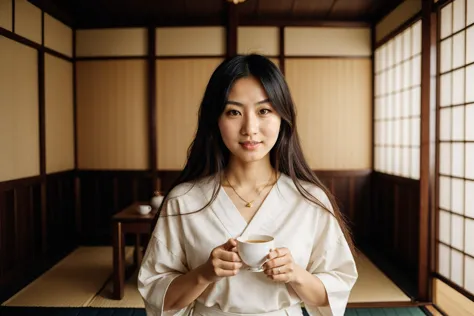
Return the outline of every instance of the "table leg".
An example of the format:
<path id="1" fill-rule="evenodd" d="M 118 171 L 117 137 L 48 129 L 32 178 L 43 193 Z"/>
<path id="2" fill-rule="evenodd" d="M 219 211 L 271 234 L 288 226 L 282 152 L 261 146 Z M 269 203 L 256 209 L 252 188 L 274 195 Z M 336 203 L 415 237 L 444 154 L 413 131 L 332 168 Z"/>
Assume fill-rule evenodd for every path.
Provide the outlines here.
<path id="1" fill-rule="evenodd" d="M 119 300 L 123 298 L 124 290 L 125 266 L 124 257 L 125 259 L 124 248 L 124 237 L 122 231 L 121 222 L 114 222 L 113 227 L 113 259 L 114 271 L 113 282 L 114 280 L 113 298 Z"/>
<path id="2" fill-rule="evenodd" d="M 138 232 L 136 235 L 134 254 L 134 262 L 137 268 L 139 268 L 142 260 L 142 252 L 140 248 L 141 248 L 141 236 Z"/>

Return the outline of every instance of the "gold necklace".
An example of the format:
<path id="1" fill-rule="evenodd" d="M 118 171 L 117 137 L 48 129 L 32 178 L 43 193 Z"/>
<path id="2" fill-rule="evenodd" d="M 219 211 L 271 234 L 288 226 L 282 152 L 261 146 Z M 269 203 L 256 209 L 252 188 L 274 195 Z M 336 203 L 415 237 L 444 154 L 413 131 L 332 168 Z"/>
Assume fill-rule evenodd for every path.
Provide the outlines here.
<path id="1" fill-rule="evenodd" d="M 236 190 L 232 185 L 227 178 L 225 174 L 224 175 L 224 176 L 227 182 L 232 189 L 239 198 L 246 203 L 245 206 L 246 207 L 250 208 L 254 205 L 252 204 L 256 199 L 249 201 L 245 200 L 244 198 L 240 196 Z M 268 186 L 271 181 L 273 177 L 273 171 L 268 181 L 265 186 L 264 186 L 259 190 L 257 190 L 258 193 L 257 198 L 260 197 L 260 196 L 264 189 L 265 188 Z"/>

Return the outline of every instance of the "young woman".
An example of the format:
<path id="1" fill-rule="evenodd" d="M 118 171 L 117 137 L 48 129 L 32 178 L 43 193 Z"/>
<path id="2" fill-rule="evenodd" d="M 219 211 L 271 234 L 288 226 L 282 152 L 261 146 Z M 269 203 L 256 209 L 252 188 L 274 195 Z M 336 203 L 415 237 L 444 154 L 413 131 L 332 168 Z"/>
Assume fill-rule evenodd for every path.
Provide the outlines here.
<path id="1" fill-rule="evenodd" d="M 164 200 L 139 273 L 138 288 L 144 300 L 148 315 L 302 315 L 301 302 L 310 315 L 343 315 L 350 292 L 357 278 L 357 272 L 352 253 L 352 243 L 340 213 L 331 195 L 312 172 L 303 156 L 296 128 L 295 108 L 287 84 L 278 68 L 264 56 L 248 55 L 226 59 L 214 72 L 209 82 L 200 107 L 197 133 L 188 153 L 188 160 L 176 183 Z M 263 272 L 252 272 L 244 267 L 236 251 L 236 238 L 245 234 L 261 234 L 274 236 L 276 249 L 270 253 Z"/>

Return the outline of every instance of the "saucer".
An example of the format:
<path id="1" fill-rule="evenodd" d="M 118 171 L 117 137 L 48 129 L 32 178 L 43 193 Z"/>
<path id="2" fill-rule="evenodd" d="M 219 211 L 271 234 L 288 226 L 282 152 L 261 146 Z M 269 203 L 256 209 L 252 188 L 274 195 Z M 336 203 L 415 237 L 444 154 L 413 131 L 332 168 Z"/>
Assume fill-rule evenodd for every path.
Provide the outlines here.
<path id="1" fill-rule="evenodd" d="M 262 268 L 252 268 L 248 267 L 247 270 L 247 271 L 252 272 L 262 272 L 265 270 Z"/>

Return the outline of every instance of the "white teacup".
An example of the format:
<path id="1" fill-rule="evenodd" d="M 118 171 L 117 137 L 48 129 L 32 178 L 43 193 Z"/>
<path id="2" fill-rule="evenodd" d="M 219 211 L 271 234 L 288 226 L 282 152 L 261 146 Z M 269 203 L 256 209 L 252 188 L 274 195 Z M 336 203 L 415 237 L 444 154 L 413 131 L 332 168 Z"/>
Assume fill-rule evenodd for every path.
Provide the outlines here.
<path id="1" fill-rule="evenodd" d="M 244 236 L 237 237 L 237 249 L 240 257 L 244 263 L 248 266 L 248 270 L 254 272 L 259 272 L 263 271 L 262 266 L 267 260 L 267 256 L 274 248 L 274 239 L 272 236 L 264 235 L 248 235 Z"/>
<path id="2" fill-rule="evenodd" d="M 138 208 L 138 212 L 142 215 L 146 215 L 150 213 L 152 209 L 153 208 L 149 205 L 139 205 Z"/>

